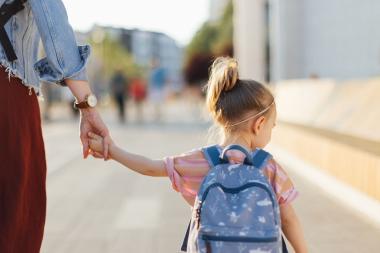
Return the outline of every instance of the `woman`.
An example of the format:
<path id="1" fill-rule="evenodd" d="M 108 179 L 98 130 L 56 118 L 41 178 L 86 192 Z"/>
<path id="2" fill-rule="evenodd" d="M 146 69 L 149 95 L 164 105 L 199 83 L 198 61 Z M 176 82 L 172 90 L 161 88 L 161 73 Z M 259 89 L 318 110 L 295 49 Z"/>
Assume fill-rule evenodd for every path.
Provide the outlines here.
<path id="1" fill-rule="evenodd" d="M 72 28 L 69 24 L 65 8 L 61 0 L 29 0 L 25 3 L 21 0 L 10 1 L 0 0 L 0 23 L 4 23 L 4 29 L 0 28 L 0 128 L 0 253 L 36 253 L 40 251 L 44 228 L 46 208 L 46 193 L 45 189 L 46 169 L 44 146 L 41 131 L 41 124 L 37 96 L 40 92 L 40 81 L 59 84 L 68 86 L 77 100 L 77 107 L 81 109 L 81 118 L 80 129 L 84 158 L 89 154 L 87 132 L 94 131 L 106 138 L 104 156 L 108 157 L 109 132 L 107 128 L 102 121 L 95 108 L 96 99 L 92 94 L 87 80 L 85 67 L 90 51 L 89 46 L 77 46 Z M 47 57 L 37 62 L 38 49 L 40 37 Z M 3 13 L 4 9 L 11 10 L 16 10 L 17 14 L 7 16 Z"/>

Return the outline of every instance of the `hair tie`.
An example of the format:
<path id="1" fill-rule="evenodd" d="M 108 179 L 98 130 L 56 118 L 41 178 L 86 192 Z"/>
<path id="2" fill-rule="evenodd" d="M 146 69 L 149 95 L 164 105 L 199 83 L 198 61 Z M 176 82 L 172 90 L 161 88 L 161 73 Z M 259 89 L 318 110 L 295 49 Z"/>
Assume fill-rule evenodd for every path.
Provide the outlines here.
<path id="1" fill-rule="evenodd" d="M 270 105 L 258 113 L 243 120 L 235 123 L 233 124 L 228 125 L 228 127 L 233 127 L 240 124 L 244 123 L 258 116 L 263 114 L 271 108 L 271 107 L 275 102 L 274 100 Z"/>

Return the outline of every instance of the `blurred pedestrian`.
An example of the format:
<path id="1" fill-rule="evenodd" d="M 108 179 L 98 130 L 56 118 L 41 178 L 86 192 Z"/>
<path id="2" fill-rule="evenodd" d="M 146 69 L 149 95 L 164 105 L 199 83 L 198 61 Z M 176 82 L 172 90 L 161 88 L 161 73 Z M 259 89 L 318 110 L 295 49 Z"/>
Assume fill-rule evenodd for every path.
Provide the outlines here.
<path id="1" fill-rule="evenodd" d="M 85 158 L 89 155 L 88 141 L 88 131 L 94 131 L 105 137 L 105 157 L 108 157 L 109 133 L 107 128 L 95 109 L 96 99 L 92 93 L 86 75 L 86 64 L 90 51 L 89 46 L 78 46 L 75 39 L 74 33 L 69 23 L 65 8 L 61 0 L 22 0 L 6 1 L 2 0 L 0 10 L 0 90 L 0 162 L 0 253 L 39 253 L 43 236 L 46 212 L 46 162 L 39 106 L 36 96 L 41 93 L 40 81 L 68 86 L 77 100 L 76 104 L 81 110 L 80 134 L 83 147 L 83 154 Z M 45 49 L 46 57 L 37 61 L 40 38 Z"/>
<path id="2" fill-rule="evenodd" d="M 146 98 L 147 91 L 146 90 L 146 85 L 145 81 L 141 78 L 134 78 L 130 84 L 130 92 L 129 92 L 134 102 L 134 106 L 136 110 L 136 119 L 138 123 L 142 122 L 144 117 L 143 114 L 143 104 Z"/>
<path id="3" fill-rule="evenodd" d="M 165 94 L 165 88 L 167 81 L 167 75 L 166 71 L 161 65 L 159 60 L 157 59 L 153 59 L 152 63 L 152 67 L 149 80 L 149 97 L 151 102 L 152 102 L 154 109 L 154 119 L 157 121 L 161 120 L 161 111 L 162 103 L 164 102 Z"/>
<path id="4" fill-rule="evenodd" d="M 126 119 L 126 102 L 128 94 L 128 81 L 122 69 L 117 69 L 111 79 L 111 90 L 112 94 L 117 106 L 118 110 L 119 122 L 124 123 Z"/>

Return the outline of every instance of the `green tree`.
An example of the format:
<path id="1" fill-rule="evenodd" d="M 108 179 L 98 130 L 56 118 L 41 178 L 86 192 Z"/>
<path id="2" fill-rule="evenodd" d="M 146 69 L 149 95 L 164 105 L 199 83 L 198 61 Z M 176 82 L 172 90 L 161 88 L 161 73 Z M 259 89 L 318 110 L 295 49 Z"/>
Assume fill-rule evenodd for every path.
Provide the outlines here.
<path id="1" fill-rule="evenodd" d="M 233 57 L 233 53 L 234 52 L 230 51 L 233 47 L 233 4 L 231 0 L 230 2 L 227 6 L 222 17 L 217 24 L 217 37 L 214 42 L 212 46 L 212 52 L 216 55 L 223 55 L 227 54 Z"/>
<path id="2" fill-rule="evenodd" d="M 217 27 L 213 24 L 209 22 L 205 22 L 202 27 L 198 30 L 190 43 L 186 49 L 186 54 L 187 58 L 190 58 L 193 54 L 204 53 L 211 53 L 214 42 L 218 37 L 218 32 Z"/>
<path id="3" fill-rule="evenodd" d="M 102 61 L 102 73 L 108 80 L 116 70 L 120 70 L 124 72 L 127 76 L 132 77 L 140 74 L 141 70 L 135 63 L 132 56 L 128 51 L 118 40 L 114 39 L 107 35 L 105 35 L 104 39 L 100 43 L 92 40 L 89 42 L 92 44 L 93 52 L 96 56 L 96 57 Z"/>
<path id="4" fill-rule="evenodd" d="M 233 1 L 231 0 L 228 4 L 221 18 L 215 22 L 206 21 L 196 33 L 187 47 L 185 51 L 184 76 L 186 81 L 191 85 L 195 84 L 197 85 L 208 78 L 208 70 L 214 58 L 224 55 L 233 56 Z"/>

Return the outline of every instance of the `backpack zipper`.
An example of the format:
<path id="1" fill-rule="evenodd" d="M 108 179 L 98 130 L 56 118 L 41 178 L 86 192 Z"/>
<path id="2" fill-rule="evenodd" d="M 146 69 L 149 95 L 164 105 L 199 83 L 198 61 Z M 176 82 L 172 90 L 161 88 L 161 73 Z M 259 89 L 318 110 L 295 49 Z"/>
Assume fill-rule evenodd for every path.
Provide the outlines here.
<path id="1" fill-rule="evenodd" d="M 268 237 L 264 238 L 252 237 L 248 237 L 228 236 L 221 236 L 205 235 L 205 234 L 201 236 L 201 239 L 207 241 L 214 241 L 233 242 L 239 242 L 258 243 L 266 243 L 277 242 L 279 238 L 275 237 Z"/>
<path id="2" fill-rule="evenodd" d="M 251 182 L 239 187 L 233 188 L 228 188 L 219 183 L 215 183 L 209 186 L 205 191 L 199 204 L 199 206 L 196 211 L 197 226 L 198 230 L 200 226 L 201 213 L 201 209 L 206 198 L 208 194 L 211 189 L 216 187 L 220 187 L 224 192 L 232 194 L 236 194 L 244 190 L 249 188 L 256 187 L 260 188 L 266 191 L 268 194 L 272 202 L 273 209 L 275 209 L 275 202 L 272 195 L 268 188 L 264 184 L 256 182 Z M 275 219 L 275 224 L 278 225 L 278 221 L 279 220 Z"/>

